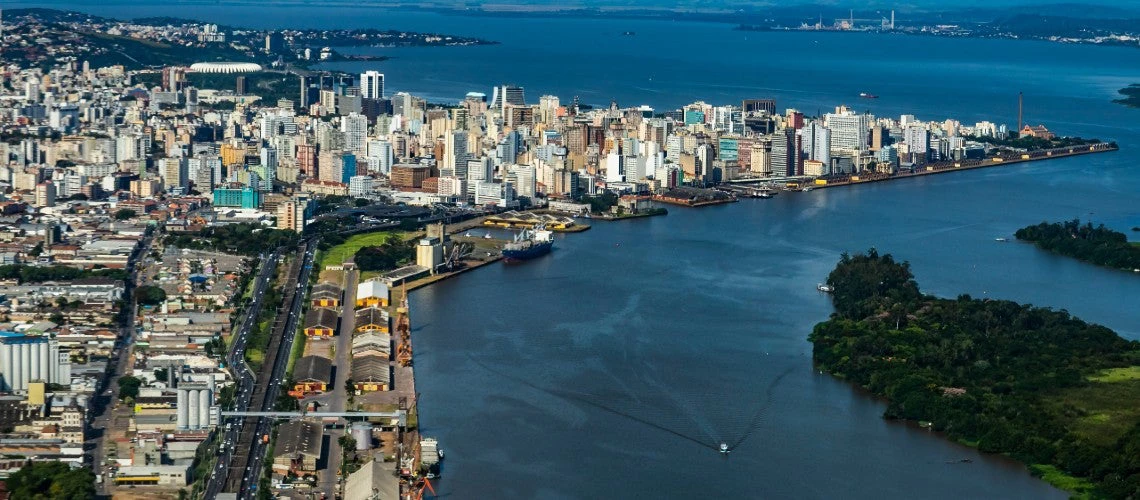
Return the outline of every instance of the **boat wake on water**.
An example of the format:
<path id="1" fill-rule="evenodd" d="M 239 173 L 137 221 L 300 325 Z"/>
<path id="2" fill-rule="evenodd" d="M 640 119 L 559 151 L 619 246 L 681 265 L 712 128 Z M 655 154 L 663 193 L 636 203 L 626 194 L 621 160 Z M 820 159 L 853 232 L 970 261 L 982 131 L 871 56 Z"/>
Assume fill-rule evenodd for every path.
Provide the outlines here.
<path id="1" fill-rule="evenodd" d="M 727 455 L 749 439 L 757 431 L 763 426 L 766 412 L 775 395 L 775 390 L 785 377 L 796 368 L 788 368 L 769 382 L 756 410 L 752 413 L 746 425 L 739 436 L 732 440 L 717 440 L 709 435 L 699 436 L 678 430 L 599 401 L 599 397 L 595 395 L 545 387 L 524 378 L 507 373 L 468 355 L 471 361 L 489 372 L 538 391 L 564 400 L 581 403 L 652 428 L 716 452 Z"/>

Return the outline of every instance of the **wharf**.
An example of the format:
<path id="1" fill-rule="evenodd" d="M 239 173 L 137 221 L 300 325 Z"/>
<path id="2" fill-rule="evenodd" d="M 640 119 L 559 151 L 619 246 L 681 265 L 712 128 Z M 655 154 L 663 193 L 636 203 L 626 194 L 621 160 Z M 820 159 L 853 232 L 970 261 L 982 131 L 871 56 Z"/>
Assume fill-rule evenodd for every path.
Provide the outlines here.
<path id="1" fill-rule="evenodd" d="M 826 179 L 818 179 L 815 184 L 810 186 L 814 189 L 819 189 L 892 180 L 984 168 L 996 167 L 1028 162 L 1057 159 L 1090 154 L 1118 151 L 1116 144 L 1106 143 L 1093 144 L 1093 145 L 1058 148 L 1030 152 L 1022 154 L 1005 154 L 978 160 L 971 160 L 956 162 L 941 162 L 923 166 L 921 170 L 910 172 L 900 172 L 892 175 L 884 174 L 856 175 L 843 177 L 838 180 Z"/>

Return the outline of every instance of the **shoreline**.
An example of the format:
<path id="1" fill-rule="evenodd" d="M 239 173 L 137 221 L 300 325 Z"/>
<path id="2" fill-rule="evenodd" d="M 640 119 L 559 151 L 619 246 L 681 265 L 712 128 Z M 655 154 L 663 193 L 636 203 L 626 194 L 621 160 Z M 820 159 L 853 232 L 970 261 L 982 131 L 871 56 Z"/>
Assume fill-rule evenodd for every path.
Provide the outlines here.
<path id="1" fill-rule="evenodd" d="M 942 162 L 935 164 L 926 165 L 923 170 L 919 170 L 912 173 L 897 173 L 892 175 L 880 174 L 873 174 L 869 176 L 851 175 L 846 180 L 832 181 L 825 179 L 817 179 L 810 187 L 814 189 L 830 188 L 918 177 L 954 172 L 1003 166 L 1022 163 L 1058 159 L 1091 154 L 1114 152 L 1119 151 L 1119 147 L 1110 143 L 1098 143 L 1087 147 L 1079 146 L 1036 151 L 1022 154 L 1020 156 L 1002 155 L 991 157 L 969 164 L 962 162 Z"/>

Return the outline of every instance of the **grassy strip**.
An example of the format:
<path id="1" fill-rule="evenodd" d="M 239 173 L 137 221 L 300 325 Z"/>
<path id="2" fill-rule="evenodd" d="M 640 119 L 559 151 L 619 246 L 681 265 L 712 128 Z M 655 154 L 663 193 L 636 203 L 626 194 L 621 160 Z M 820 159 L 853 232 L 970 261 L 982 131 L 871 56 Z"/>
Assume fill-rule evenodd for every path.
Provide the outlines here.
<path id="1" fill-rule="evenodd" d="M 1089 381 L 1107 383 L 1127 381 L 1140 380 L 1140 366 L 1132 366 L 1128 367 L 1115 368 L 1104 370 L 1097 375 L 1088 377 Z"/>
<path id="2" fill-rule="evenodd" d="M 305 349 L 305 345 L 307 341 L 307 337 L 303 332 L 303 326 L 299 325 L 296 332 L 286 370 L 286 378 L 291 378 L 293 373 L 294 367 L 299 358 L 303 355 Z"/>
<path id="3" fill-rule="evenodd" d="M 1093 498 L 1092 493 L 1094 488 L 1094 484 L 1087 480 L 1069 475 L 1052 465 L 1034 464 L 1029 466 L 1030 472 L 1035 476 L 1058 488 L 1075 494 L 1072 498 L 1083 499 Z"/>
<path id="4" fill-rule="evenodd" d="M 381 232 L 363 233 L 350 236 L 345 242 L 335 246 L 324 252 L 320 256 L 318 269 L 323 269 L 329 265 L 339 265 L 356 254 L 361 248 L 369 246 L 379 246 L 386 242 L 394 233 L 387 231 L 379 231 Z"/>

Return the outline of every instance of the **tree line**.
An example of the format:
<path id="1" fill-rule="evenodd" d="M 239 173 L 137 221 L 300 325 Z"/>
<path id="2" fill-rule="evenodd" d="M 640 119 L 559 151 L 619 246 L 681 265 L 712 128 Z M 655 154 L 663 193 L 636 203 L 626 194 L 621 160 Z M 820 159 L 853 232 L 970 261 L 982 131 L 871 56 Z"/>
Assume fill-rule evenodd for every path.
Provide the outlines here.
<path id="1" fill-rule="evenodd" d="M 256 255 L 280 246 L 294 246 L 299 242 L 299 236 L 296 232 L 271 228 L 252 223 L 244 223 L 205 227 L 199 231 L 183 234 L 171 234 L 167 236 L 166 245 L 185 249 L 208 250 L 250 256 Z"/>
<path id="2" fill-rule="evenodd" d="M 1016 238 L 1033 243 L 1040 248 L 1101 266 L 1123 269 L 1140 269 L 1140 246 L 1129 243 L 1125 234 L 1106 228 L 1103 224 L 1094 227 L 1091 222 L 1082 223 L 1078 218 L 1069 221 L 1053 223 L 1044 222 L 1019 229 L 1015 234 Z"/>
<path id="3" fill-rule="evenodd" d="M 82 269 L 66 266 L 32 266 L 20 264 L 0 265 L 0 280 L 16 280 L 20 283 L 38 283 L 48 281 L 67 281 L 85 278 L 107 278 L 122 281 L 128 277 L 128 271 L 121 269 Z"/>
<path id="4" fill-rule="evenodd" d="M 1065 312 L 999 300 L 979 300 L 964 294 L 955 299 L 941 299 L 921 294 L 908 265 L 873 250 L 861 255 L 844 255 L 826 282 L 834 288 L 835 315 L 816 326 L 808 339 L 813 343 L 813 358 L 820 368 L 859 385 L 889 401 L 884 417 L 929 422 L 930 427 L 957 441 L 976 445 L 981 451 L 1006 454 L 1025 463 L 1051 465 L 1070 476 L 1084 478 L 1094 485 L 1093 495 L 1110 498 L 1140 498 L 1140 424 L 1134 425 L 1110 445 L 1093 443 L 1076 429 L 1078 410 L 1057 402 L 1061 390 L 1088 386 L 1087 377 L 1106 369 L 1140 365 L 1140 342 L 1124 340 L 1105 327 L 1084 322 Z"/>

